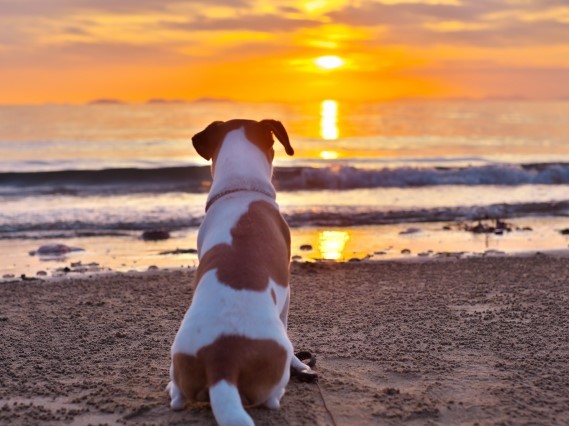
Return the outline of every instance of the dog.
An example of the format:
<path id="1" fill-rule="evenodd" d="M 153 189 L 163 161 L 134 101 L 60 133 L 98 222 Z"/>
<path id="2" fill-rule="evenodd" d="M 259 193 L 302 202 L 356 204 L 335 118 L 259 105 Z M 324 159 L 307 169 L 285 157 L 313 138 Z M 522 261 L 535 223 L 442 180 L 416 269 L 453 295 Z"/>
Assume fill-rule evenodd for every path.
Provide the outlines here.
<path id="1" fill-rule="evenodd" d="M 291 372 L 314 373 L 309 367 L 294 356 L 293 347 L 287 335 L 287 321 L 290 298 L 290 232 L 276 202 L 276 191 L 271 182 L 274 153 L 273 133 L 289 156 L 294 154 L 287 132 L 281 122 L 274 120 L 235 120 L 213 122 L 192 138 L 193 145 L 199 155 L 212 163 L 211 170 L 213 179 L 206 206 L 206 214 L 198 233 L 198 266 L 194 283 L 195 289 L 192 302 L 175 337 L 171 351 L 170 382 L 168 386 L 172 410 L 182 410 L 188 401 L 209 401 L 218 425 L 255 425 L 243 406 L 265 406 L 271 409 L 278 409 Z"/>

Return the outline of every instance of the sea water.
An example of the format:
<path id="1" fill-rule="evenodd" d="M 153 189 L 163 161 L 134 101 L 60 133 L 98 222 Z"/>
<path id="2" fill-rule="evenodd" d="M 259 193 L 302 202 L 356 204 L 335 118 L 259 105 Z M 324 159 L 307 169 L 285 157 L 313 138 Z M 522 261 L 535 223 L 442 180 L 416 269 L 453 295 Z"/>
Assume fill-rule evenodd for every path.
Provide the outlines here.
<path id="1" fill-rule="evenodd" d="M 95 263 L 117 270 L 144 269 L 153 264 L 172 267 L 196 264 L 195 240 L 211 178 L 208 164 L 192 149 L 191 136 L 215 120 L 273 118 L 282 121 L 289 133 L 296 156 L 288 158 L 277 141 L 274 180 L 282 212 L 292 228 L 294 256 L 301 260 L 383 259 L 457 252 L 471 253 L 567 250 L 569 241 L 562 231 L 569 227 L 569 102 L 425 101 L 356 104 L 325 100 L 308 105 L 220 102 L 9 106 L 0 106 L 0 249 L 2 274 L 33 274 L 40 269 L 52 272 L 65 265 Z M 84 249 L 53 257 L 30 256 L 30 252 L 47 243 L 59 243 Z M 477 234 L 466 230 L 480 221 L 489 226 L 498 219 L 509 223 L 507 232 Z M 153 229 L 168 230 L 172 238 L 155 243 L 142 240 L 141 233 Z M 178 248 L 187 249 L 183 254 L 161 254 Z"/>

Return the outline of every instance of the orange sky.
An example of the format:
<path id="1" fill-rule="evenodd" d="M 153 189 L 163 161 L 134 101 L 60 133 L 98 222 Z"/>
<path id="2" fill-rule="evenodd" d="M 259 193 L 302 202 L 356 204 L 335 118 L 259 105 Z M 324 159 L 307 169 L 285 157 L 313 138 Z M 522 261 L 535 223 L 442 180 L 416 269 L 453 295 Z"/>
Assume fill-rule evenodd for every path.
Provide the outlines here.
<path id="1" fill-rule="evenodd" d="M 100 98 L 111 98 L 140 103 L 151 98 L 188 99 L 211 97 L 250 101 L 311 101 L 331 98 L 342 100 L 378 100 L 414 97 L 458 97 L 521 96 L 531 98 L 569 98 L 569 6 L 566 0 L 396 0 L 356 1 L 192 0 L 0 0 L 0 104 L 59 102 L 81 103 Z M 331 70 L 322 69 L 313 61 L 323 55 L 336 55 L 344 61 L 342 66 Z"/>

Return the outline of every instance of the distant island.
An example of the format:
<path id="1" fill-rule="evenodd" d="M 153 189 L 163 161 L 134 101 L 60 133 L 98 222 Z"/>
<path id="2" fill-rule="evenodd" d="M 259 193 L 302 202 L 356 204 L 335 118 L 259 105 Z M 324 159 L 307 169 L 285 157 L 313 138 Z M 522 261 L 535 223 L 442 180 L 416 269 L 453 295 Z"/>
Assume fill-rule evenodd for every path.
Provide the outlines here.
<path id="1" fill-rule="evenodd" d="M 178 99 L 172 99 L 156 98 L 152 98 L 148 100 L 147 99 L 146 104 L 180 104 L 188 102 L 186 100 Z"/>
<path id="2" fill-rule="evenodd" d="M 178 99 L 156 98 L 151 98 L 141 104 L 154 105 L 184 104 L 189 103 L 210 103 L 221 102 L 230 103 L 235 101 L 226 98 L 202 97 L 192 100 Z M 86 102 L 87 105 L 122 105 L 133 104 L 130 102 L 124 101 L 119 99 L 111 98 L 99 98 Z"/>
<path id="3" fill-rule="evenodd" d="M 490 95 L 478 97 L 472 96 L 455 96 L 435 98 L 419 97 L 404 97 L 392 100 L 396 102 L 534 102 L 569 101 L 569 95 L 560 95 L 556 97 L 548 98 L 532 98 L 517 94 L 509 95 Z M 209 103 L 230 103 L 241 102 L 228 98 L 206 97 L 202 97 L 194 99 L 184 99 L 176 98 L 170 99 L 169 98 L 150 98 L 145 101 L 131 102 L 113 98 L 102 98 L 96 99 L 86 102 L 86 105 L 178 105 L 200 103 L 206 104 Z M 374 102 L 375 101 L 364 101 L 364 103 Z M 376 102 L 385 102 L 378 99 Z"/>
<path id="4" fill-rule="evenodd" d="M 194 100 L 192 101 L 198 103 L 217 102 L 231 102 L 229 103 L 235 102 L 231 99 L 227 98 L 204 97 L 202 97 Z"/>
<path id="5" fill-rule="evenodd" d="M 102 98 L 100 99 L 96 99 L 88 102 L 88 105 L 122 105 L 126 103 L 120 100 L 108 98 Z"/>
<path id="6" fill-rule="evenodd" d="M 524 101 L 528 101 L 533 100 L 521 95 L 513 94 L 511 95 L 491 95 L 487 96 L 482 100 L 489 101 L 511 101 L 515 102 Z"/>

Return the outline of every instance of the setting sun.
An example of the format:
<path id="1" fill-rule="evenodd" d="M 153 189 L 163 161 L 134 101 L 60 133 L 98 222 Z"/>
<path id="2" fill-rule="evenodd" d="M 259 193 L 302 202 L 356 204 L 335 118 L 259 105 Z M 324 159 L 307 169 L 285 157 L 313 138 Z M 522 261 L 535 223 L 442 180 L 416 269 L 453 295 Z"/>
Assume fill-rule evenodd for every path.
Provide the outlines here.
<path id="1" fill-rule="evenodd" d="M 216 99 L 250 102 L 311 102 L 331 98 L 341 101 L 381 101 L 401 99 L 480 99 L 493 98 L 565 99 L 569 97 L 569 43 L 564 35 L 569 25 L 569 11 L 564 0 L 555 0 L 536 7 L 538 0 L 491 2 L 448 0 L 367 0 L 356 2 L 344 0 L 307 0 L 286 6 L 286 2 L 184 2 L 179 0 L 110 2 L 54 0 L 45 14 L 45 2 L 29 0 L 0 1 L 0 64 L 0 104 L 85 103 L 101 99 L 110 99 L 126 103 L 144 103 L 150 100 L 185 101 Z"/>
<path id="2" fill-rule="evenodd" d="M 327 56 L 321 56 L 315 59 L 315 62 L 317 66 L 323 69 L 329 70 L 338 68 L 344 65 L 345 61 L 341 58 L 337 56 L 333 55 L 329 55 Z"/>

